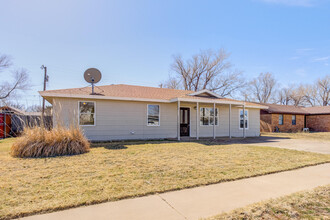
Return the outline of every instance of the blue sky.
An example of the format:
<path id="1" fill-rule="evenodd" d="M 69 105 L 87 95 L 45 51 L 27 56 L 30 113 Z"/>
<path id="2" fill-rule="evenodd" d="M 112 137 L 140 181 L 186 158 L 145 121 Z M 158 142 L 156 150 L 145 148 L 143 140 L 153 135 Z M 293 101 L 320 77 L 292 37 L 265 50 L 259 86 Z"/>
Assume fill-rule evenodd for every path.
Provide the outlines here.
<path id="1" fill-rule="evenodd" d="M 159 82 L 166 79 L 169 73 L 173 55 L 180 54 L 187 58 L 203 49 L 215 49 L 224 48 L 231 53 L 230 61 L 234 64 L 235 68 L 243 71 L 246 78 L 256 77 L 260 72 L 272 72 L 284 86 L 294 82 L 309 83 L 320 77 L 330 74 L 330 0 L 228 0 L 201 1 L 187 0 L 113 1 L 61 0 L 53 1 L 31 0 L 14 0 L 6 1 L 0 0 L 0 53 L 11 54 L 16 67 L 24 67 L 29 70 L 32 84 L 31 88 L 21 100 L 25 104 L 38 104 L 41 100 L 36 91 L 41 90 L 43 77 L 40 65 L 47 65 L 50 78 L 48 89 L 55 89 L 88 86 L 83 79 L 83 71 L 90 67 L 97 67 L 103 74 L 101 85 L 121 83 L 150 86 L 158 86 Z M 10 72 L 6 72 L 1 75 L 2 79 Z"/>

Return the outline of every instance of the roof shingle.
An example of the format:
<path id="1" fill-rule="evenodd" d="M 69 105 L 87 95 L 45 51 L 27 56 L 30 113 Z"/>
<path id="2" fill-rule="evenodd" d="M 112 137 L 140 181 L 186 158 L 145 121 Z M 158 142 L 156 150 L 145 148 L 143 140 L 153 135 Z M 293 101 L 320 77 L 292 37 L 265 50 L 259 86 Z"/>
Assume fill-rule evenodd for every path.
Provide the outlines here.
<path id="1" fill-rule="evenodd" d="M 112 84 L 114 85 L 96 86 L 94 90 L 98 95 L 108 97 L 125 98 L 148 99 L 169 101 L 176 98 L 183 99 L 193 99 L 197 101 L 200 100 L 200 102 L 212 99 L 216 100 L 220 100 L 224 102 L 232 102 L 243 103 L 242 101 L 238 101 L 233 99 L 224 98 L 206 97 L 188 95 L 196 92 L 195 91 L 181 90 L 162 88 L 139 86 L 120 84 Z M 62 95 L 81 95 L 85 96 L 87 95 L 91 95 L 91 87 L 84 87 L 82 88 L 62 89 L 56 90 L 52 90 L 42 91 L 38 92 L 44 97 L 46 97 L 50 94 L 55 95 L 59 97 Z M 251 103 L 245 102 L 250 106 L 258 107 L 263 108 L 264 106 L 255 103 Z"/>
<path id="2" fill-rule="evenodd" d="M 270 113 L 281 113 L 298 114 L 306 114 L 306 110 L 305 112 L 302 107 L 299 107 L 290 105 L 286 105 L 268 104 L 262 104 L 269 107 L 268 108 L 266 111 Z"/>
<path id="3" fill-rule="evenodd" d="M 268 108 L 266 111 L 270 113 L 274 113 L 293 114 L 301 114 L 305 115 L 316 114 L 330 114 L 330 106 L 326 106 L 308 107 L 303 107 L 288 105 L 268 104 L 261 104 L 269 107 Z"/>
<path id="4" fill-rule="evenodd" d="M 317 106 L 315 107 L 310 107 L 304 108 L 305 111 L 310 114 L 330 114 L 330 106 Z"/>
<path id="5" fill-rule="evenodd" d="M 121 84 L 112 84 L 114 85 L 96 86 L 95 91 L 98 95 L 114 97 L 127 97 L 138 98 L 155 99 L 168 100 L 176 97 L 180 97 L 193 92 L 192 91 L 180 90 L 160 88 L 153 87 L 137 86 Z M 91 95 L 91 87 L 83 87 L 81 88 L 64 89 L 41 91 L 40 94 L 50 93 L 49 92 L 53 93 L 62 94 L 70 94 Z"/>

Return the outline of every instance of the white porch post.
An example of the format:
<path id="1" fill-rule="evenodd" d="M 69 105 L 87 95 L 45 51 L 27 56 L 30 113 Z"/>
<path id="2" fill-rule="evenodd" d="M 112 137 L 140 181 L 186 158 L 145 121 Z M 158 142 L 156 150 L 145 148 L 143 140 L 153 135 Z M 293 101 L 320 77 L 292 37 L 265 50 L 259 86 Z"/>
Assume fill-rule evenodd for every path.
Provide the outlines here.
<path id="1" fill-rule="evenodd" d="M 246 134 L 245 128 L 246 130 L 245 125 L 246 120 L 245 115 L 245 104 L 243 104 L 243 138 L 247 137 L 246 136 L 246 135 L 245 132 Z"/>
<path id="2" fill-rule="evenodd" d="M 199 138 L 199 124 L 200 118 L 199 120 L 200 117 L 199 102 L 197 102 L 196 117 L 196 137 L 197 141 Z"/>
<path id="3" fill-rule="evenodd" d="M 216 136 L 215 129 L 215 120 L 216 116 L 215 118 L 216 113 L 215 104 L 214 102 L 213 109 L 213 115 L 214 113 L 213 118 L 213 138 L 214 140 Z"/>
<path id="4" fill-rule="evenodd" d="M 229 104 L 229 138 L 231 139 L 232 138 L 231 135 L 231 104 Z"/>
<path id="5" fill-rule="evenodd" d="M 177 112 L 177 138 L 179 142 L 180 140 L 180 102 L 178 99 Z"/>

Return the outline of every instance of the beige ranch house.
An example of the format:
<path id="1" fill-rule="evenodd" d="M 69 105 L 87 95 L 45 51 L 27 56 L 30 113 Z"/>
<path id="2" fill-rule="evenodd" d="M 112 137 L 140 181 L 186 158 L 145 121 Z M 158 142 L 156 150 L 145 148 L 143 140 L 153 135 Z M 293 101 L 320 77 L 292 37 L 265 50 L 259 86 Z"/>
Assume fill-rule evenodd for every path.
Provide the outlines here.
<path id="1" fill-rule="evenodd" d="M 95 88 L 95 93 L 91 95 L 91 87 L 43 91 L 39 93 L 49 102 L 53 105 L 53 120 L 54 126 L 59 125 L 70 126 L 70 124 L 79 124 L 89 140 L 96 141 L 122 140 L 133 139 L 157 139 L 174 138 L 179 140 L 184 137 L 189 137 L 198 139 L 201 137 L 251 137 L 260 135 L 260 109 L 264 109 L 268 107 L 253 103 L 239 101 L 222 97 L 208 90 L 204 90 L 196 92 L 192 91 L 170 89 L 118 84 L 116 85 L 99 86 Z"/>

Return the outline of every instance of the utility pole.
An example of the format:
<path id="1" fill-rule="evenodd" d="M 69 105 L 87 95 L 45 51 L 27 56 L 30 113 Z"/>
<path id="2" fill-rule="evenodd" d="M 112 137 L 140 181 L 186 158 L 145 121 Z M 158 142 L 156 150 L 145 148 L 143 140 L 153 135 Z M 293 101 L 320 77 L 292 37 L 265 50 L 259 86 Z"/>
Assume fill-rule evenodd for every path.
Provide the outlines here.
<path id="1" fill-rule="evenodd" d="M 41 69 L 45 70 L 44 71 L 44 84 L 43 91 L 47 90 L 46 89 L 46 83 L 48 82 L 47 67 L 43 65 L 42 64 Z M 44 120 L 45 104 L 45 98 L 43 98 L 42 109 L 41 122 L 43 126 L 44 124 Z"/>

